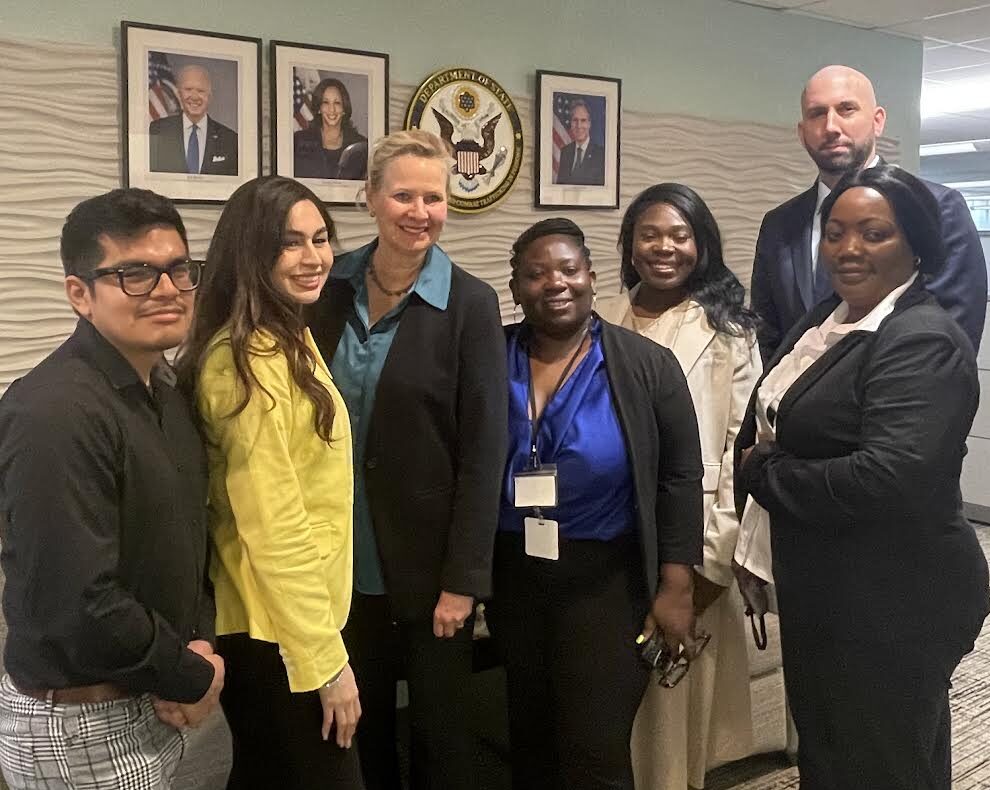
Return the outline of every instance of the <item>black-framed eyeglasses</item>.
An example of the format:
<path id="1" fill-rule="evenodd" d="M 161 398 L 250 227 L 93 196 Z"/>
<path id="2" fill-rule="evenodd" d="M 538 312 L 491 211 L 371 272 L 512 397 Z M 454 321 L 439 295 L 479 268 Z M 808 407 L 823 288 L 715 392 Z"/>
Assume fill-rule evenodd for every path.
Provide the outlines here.
<path id="1" fill-rule="evenodd" d="M 174 261 L 166 267 L 158 267 L 148 263 L 130 263 L 123 266 L 111 268 L 99 268 L 77 276 L 84 281 L 91 282 L 101 277 L 116 275 L 119 286 L 127 296 L 144 296 L 153 292 L 158 285 L 162 275 L 166 273 L 177 290 L 185 292 L 195 290 L 199 285 L 205 262 L 200 260 Z"/>

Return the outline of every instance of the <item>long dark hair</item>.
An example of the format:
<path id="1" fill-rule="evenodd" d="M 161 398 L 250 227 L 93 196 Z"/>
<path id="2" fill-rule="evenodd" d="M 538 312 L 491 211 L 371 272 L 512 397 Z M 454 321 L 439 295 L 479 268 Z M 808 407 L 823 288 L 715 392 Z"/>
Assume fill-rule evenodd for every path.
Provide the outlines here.
<path id="1" fill-rule="evenodd" d="M 834 204 L 844 192 L 855 187 L 867 187 L 881 193 L 891 207 L 897 223 L 914 255 L 919 258 L 918 271 L 925 279 L 942 269 L 945 258 L 939 204 L 929 189 L 921 180 L 895 165 L 881 165 L 847 174 L 839 181 L 822 205 L 821 218 L 823 235 Z"/>
<path id="2" fill-rule="evenodd" d="M 239 414 L 247 405 L 255 388 L 262 390 L 274 405 L 274 397 L 260 384 L 250 365 L 250 355 L 285 354 L 293 382 L 309 397 L 315 408 L 315 428 L 321 439 L 330 442 L 335 409 L 331 395 L 315 376 L 316 357 L 301 338 L 305 327 L 302 308 L 274 286 L 272 272 L 282 251 L 286 222 L 292 207 L 301 201 L 311 201 L 322 215 L 332 239 L 334 230 L 333 223 L 322 202 L 312 191 L 298 182 L 282 176 L 266 176 L 249 181 L 234 192 L 222 212 L 209 247 L 203 278 L 197 291 L 195 315 L 190 333 L 178 363 L 180 380 L 185 391 L 194 395 L 199 374 L 212 340 L 219 331 L 229 326 L 231 351 L 237 376 L 244 390 L 243 398 L 229 416 Z M 275 347 L 266 349 L 252 346 L 252 334 L 261 329 L 274 337 Z"/>
<path id="3" fill-rule="evenodd" d="M 311 123 L 317 128 L 322 128 L 323 121 L 320 109 L 325 92 L 332 87 L 337 89 L 341 96 L 344 114 L 341 127 L 341 136 L 361 136 L 352 122 L 352 104 L 347 87 L 337 78 L 327 78 L 320 81 L 313 91 L 311 101 L 313 117 Z"/>
<path id="4" fill-rule="evenodd" d="M 740 337 L 755 329 L 759 320 L 756 314 L 745 306 L 745 289 L 736 277 L 725 265 L 719 228 L 710 210 L 702 198 L 692 188 L 676 183 L 661 183 L 648 188 L 637 196 L 627 209 L 621 223 L 618 245 L 621 256 L 620 277 L 628 290 L 641 281 L 633 263 L 634 236 L 636 223 L 647 209 L 658 203 L 665 203 L 676 209 L 685 219 L 691 227 L 697 250 L 697 264 L 684 284 L 687 294 L 701 305 L 711 326 L 718 332 Z"/>

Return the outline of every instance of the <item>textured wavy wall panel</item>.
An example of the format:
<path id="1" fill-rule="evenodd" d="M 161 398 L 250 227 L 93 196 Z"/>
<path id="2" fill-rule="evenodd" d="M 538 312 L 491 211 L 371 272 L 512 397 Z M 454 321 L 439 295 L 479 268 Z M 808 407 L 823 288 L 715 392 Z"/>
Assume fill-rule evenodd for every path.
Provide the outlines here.
<path id="1" fill-rule="evenodd" d="M 64 300 L 58 246 L 61 222 L 77 201 L 119 185 L 119 159 L 117 53 L 111 49 L 0 38 L 0 63 L 4 63 L 4 78 L 0 85 L 0 391 L 40 360 L 70 332 L 75 320 Z M 622 206 L 644 187 L 661 180 L 679 180 L 697 189 L 710 204 L 723 230 L 728 263 L 747 285 L 757 233 L 764 211 L 809 185 L 814 173 L 791 128 L 627 111 L 623 115 Z M 492 284 L 500 293 L 506 320 L 513 311 L 506 285 L 510 242 L 529 224 L 550 214 L 533 209 L 532 102 L 529 97 L 516 97 L 526 137 L 526 159 L 513 192 L 498 208 L 478 216 L 451 216 L 442 243 L 458 264 Z M 621 211 L 575 211 L 566 213 L 586 231 L 603 294 L 618 291 L 616 240 Z M 335 209 L 341 249 L 349 249 L 372 238 L 374 225 L 362 210 Z M 194 253 L 204 253 L 220 208 L 181 207 Z M 392 83 L 391 127 L 400 127 L 413 86 Z M 896 161 L 896 144 L 884 141 L 884 154 Z"/>

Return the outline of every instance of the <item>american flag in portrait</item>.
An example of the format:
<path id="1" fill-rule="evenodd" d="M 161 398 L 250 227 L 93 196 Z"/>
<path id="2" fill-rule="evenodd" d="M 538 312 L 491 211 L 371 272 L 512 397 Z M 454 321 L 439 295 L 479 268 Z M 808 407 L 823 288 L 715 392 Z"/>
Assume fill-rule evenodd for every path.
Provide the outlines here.
<path id="1" fill-rule="evenodd" d="M 552 166 L 554 183 L 558 174 L 561 152 L 564 147 L 573 141 L 569 131 L 572 96 L 564 93 L 554 93 L 553 102 L 553 125 L 552 134 L 553 140 L 552 153 L 553 161 Z"/>
<path id="2" fill-rule="evenodd" d="M 173 72 L 165 53 L 151 51 L 149 55 L 148 73 L 149 79 L 149 115 L 153 121 L 179 112 L 180 106 Z"/>
<path id="3" fill-rule="evenodd" d="M 293 78 L 293 97 L 294 111 L 293 116 L 294 120 L 293 125 L 293 131 L 300 131 L 308 128 L 310 122 L 313 118 L 313 114 L 310 108 L 311 97 L 306 91 L 299 77 L 294 75 Z"/>

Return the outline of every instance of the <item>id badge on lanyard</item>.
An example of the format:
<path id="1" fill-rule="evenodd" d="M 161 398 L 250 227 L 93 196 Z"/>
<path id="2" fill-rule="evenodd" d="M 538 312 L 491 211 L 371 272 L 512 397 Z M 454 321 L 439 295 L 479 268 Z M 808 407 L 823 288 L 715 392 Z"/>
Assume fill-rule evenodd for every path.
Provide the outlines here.
<path id="1" fill-rule="evenodd" d="M 528 390 L 531 425 L 531 449 L 528 469 L 514 474 L 514 506 L 518 508 L 534 508 L 534 516 L 524 518 L 525 550 L 528 556 L 551 560 L 559 560 L 559 523 L 543 517 L 542 508 L 556 507 L 558 503 L 558 477 L 556 464 L 542 464 L 539 459 L 538 445 L 539 431 L 549 405 L 560 389 L 574 365 L 584 343 L 584 334 L 549 397 L 540 416 L 535 418 L 536 404 L 531 372 Z"/>
<path id="2" fill-rule="evenodd" d="M 526 517 L 524 521 L 525 543 L 525 551 L 528 556 L 550 560 L 559 560 L 559 527 L 557 521 L 536 517 Z"/>
<path id="3" fill-rule="evenodd" d="M 554 463 L 516 473 L 514 477 L 514 506 L 518 508 L 541 508 L 556 507 L 558 503 L 557 484 L 557 469 Z"/>
<path id="4" fill-rule="evenodd" d="M 528 556 L 550 560 L 559 560 L 559 526 L 557 521 L 544 518 L 542 514 L 542 508 L 557 506 L 557 474 L 556 465 L 545 465 L 519 473 L 514 476 L 515 498 L 515 507 L 533 508 L 535 516 L 524 518 L 525 551 Z"/>

